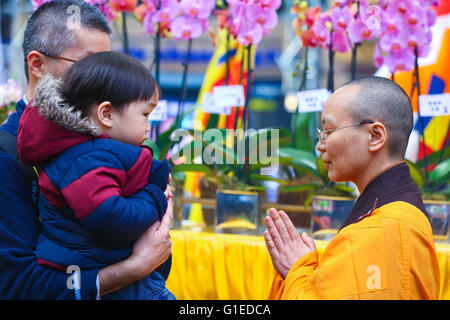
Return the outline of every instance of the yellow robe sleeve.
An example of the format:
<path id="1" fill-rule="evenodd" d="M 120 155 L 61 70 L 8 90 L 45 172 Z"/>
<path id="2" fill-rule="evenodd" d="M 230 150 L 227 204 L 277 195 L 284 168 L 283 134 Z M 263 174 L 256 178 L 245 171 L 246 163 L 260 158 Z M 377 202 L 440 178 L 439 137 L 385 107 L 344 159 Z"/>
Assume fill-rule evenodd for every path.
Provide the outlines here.
<path id="1" fill-rule="evenodd" d="M 430 226 L 425 216 L 413 206 L 402 202 L 395 202 L 376 210 L 369 216 L 364 219 L 341 230 L 328 245 L 319 259 L 316 252 L 312 252 L 299 259 L 291 268 L 284 280 L 278 273 L 273 282 L 269 299 L 432 299 L 437 299 L 439 292 L 439 269 Z"/>
<path id="2" fill-rule="evenodd" d="M 301 258 L 292 266 L 285 280 L 278 272 L 274 279 L 271 291 L 269 295 L 269 299 L 274 300 L 287 299 L 285 300 L 302 299 L 312 299 L 311 289 L 309 283 L 310 278 L 318 264 L 318 256 L 317 251 L 312 251 Z"/>

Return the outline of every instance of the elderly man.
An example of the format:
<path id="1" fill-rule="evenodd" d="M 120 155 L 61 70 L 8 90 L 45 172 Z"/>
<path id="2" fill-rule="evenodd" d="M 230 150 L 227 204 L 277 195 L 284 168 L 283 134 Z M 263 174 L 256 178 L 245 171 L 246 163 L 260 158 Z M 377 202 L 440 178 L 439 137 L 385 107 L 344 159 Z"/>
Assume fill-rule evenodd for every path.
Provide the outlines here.
<path id="1" fill-rule="evenodd" d="M 267 229 L 264 236 L 274 266 L 277 272 L 270 295 L 270 299 L 437 299 L 439 292 L 439 269 L 431 229 L 422 200 L 420 192 L 411 178 L 408 166 L 403 159 L 413 124 L 412 108 L 408 97 L 402 89 L 391 80 L 378 77 L 367 77 L 349 83 L 335 92 L 325 104 L 321 119 L 323 131 L 318 130 L 319 142 L 317 148 L 321 153 L 330 179 L 334 181 L 352 181 L 361 194 L 340 230 L 324 251 L 319 259 L 313 240 L 305 233 L 299 236 L 285 212 L 272 209 L 266 220 Z"/>
<path id="2" fill-rule="evenodd" d="M 25 61 L 25 71 L 28 82 L 27 94 L 16 104 L 16 111 L 1 128 L 0 133 L 0 273 L 2 281 L 0 283 L 0 299 L 94 299 L 100 296 L 117 290 L 147 276 L 170 256 L 171 246 L 169 228 L 172 217 L 172 203 L 169 199 L 168 213 L 160 223 L 158 222 L 148 229 L 134 245 L 132 254 L 126 261 L 97 270 L 83 270 L 78 274 L 76 268 L 63 273 L 37 264 L 34 251 L 40 229 L 36 203 L 36 179 L 37 169 L 26 167 L 17 160 L 17 143 L 16 139 L 19 120 L 30 99 L 39 80 L 46 74 L 61 75 L 73 63 L 93 53 L 110 50 L 110 38 L 111 30 L 103 14 L 96 8 L 80 0 L 56 1 L 43 4 L 28 20 L 24 35 L 23 46 Z"/>

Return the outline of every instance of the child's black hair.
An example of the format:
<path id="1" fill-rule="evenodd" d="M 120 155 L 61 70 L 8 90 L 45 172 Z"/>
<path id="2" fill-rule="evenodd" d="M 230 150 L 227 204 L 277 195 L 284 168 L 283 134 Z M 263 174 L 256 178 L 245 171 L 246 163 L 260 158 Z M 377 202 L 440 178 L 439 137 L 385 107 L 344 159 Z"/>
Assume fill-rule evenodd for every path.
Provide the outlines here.
<path id="1" fill-rule="evenodd" d="M 63 83 L 62 94 L 68 104 L 72 106 L 77 110 L 81 111 L 85 118 L 89 113 L 89 108 L 95 104 L 99 104 L 105 101 L 109 101 L 113 109 L 121 112 L 127 104 L 137 101 L 145 101 L 150 99 L 156 91 L 161 99 L 161 90 L 156 81 L 147 68 L 138 61 L 126 55 L 115 52 L 101 52 L 89 56 L 78 62 L 74 63 L 64 76 Z"/>

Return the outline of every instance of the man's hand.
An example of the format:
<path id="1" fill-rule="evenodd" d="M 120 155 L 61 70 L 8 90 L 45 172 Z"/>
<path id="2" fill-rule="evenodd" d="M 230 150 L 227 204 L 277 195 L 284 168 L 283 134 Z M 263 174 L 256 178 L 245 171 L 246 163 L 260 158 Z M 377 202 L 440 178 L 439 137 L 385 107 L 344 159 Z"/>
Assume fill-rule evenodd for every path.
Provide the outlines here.
<path id="1" fill-rule="evenodd" d="M 146 276 L 160 265 L 170 256 L 172 243 L 170 239 L 169 232 L 170 227 L 173 217 L 173 204 L 171 194 L 168 198 L 168 208 L 161 221 L 162 222 L 157 221 L 141 235 L 141 237 L 134 243 L 132 255 L 129 257 L 136 260 L 138 264 L 137 265 L 142 271 L 143 276 Z"/>
<path id="2" fill-rule="evenodd" d="M 170 239 L 169 232 L 170 227 L 173 217 L 173 207 L 172 198 L 168 199 L 168 208 L 161 221 L 156 222 L 143 233 L 133 246 L 132 254 L 128 259 L 110 266 L 100 269 L 98 275 L 100 286 L 100 296 L 117 290 L 134 282 L 140 280 L 148 275 L 170 257 L 172 243 Z"/>
<path id="3" fill-rule="evenodd" d="M 285 278 L 294 263 L 299 259 L 309 252 L 316 251 L 314 241 L 305 232 L 300 236 L 288 216 L 284 211 L 278 211 L 272 208 L 270 211 L 270 215 L 265 218 L 267 229 L 264 233 L 265 242 L 272 260 L 274 268 Z"/>

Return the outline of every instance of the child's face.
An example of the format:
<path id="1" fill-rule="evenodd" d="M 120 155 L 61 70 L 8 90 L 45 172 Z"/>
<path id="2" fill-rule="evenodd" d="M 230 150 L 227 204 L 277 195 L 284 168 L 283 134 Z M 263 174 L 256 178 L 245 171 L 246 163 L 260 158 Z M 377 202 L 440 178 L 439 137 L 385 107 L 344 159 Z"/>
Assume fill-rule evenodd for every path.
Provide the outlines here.
<path id="1" fill-rule="evenodd" d="M 120 113 L 116 112 L 115 113 L 112 118 L 112 126 L 109 131 L 108 134 L 112 139 L 134 145 L 140 145 L 148 138 L 146 134 L 150 131 L 149 118 L 150 114 L 156 106 L 158 102 L 157 93 L 148 101 L 144 101 L 134 102 L 125 107 Z"/>

